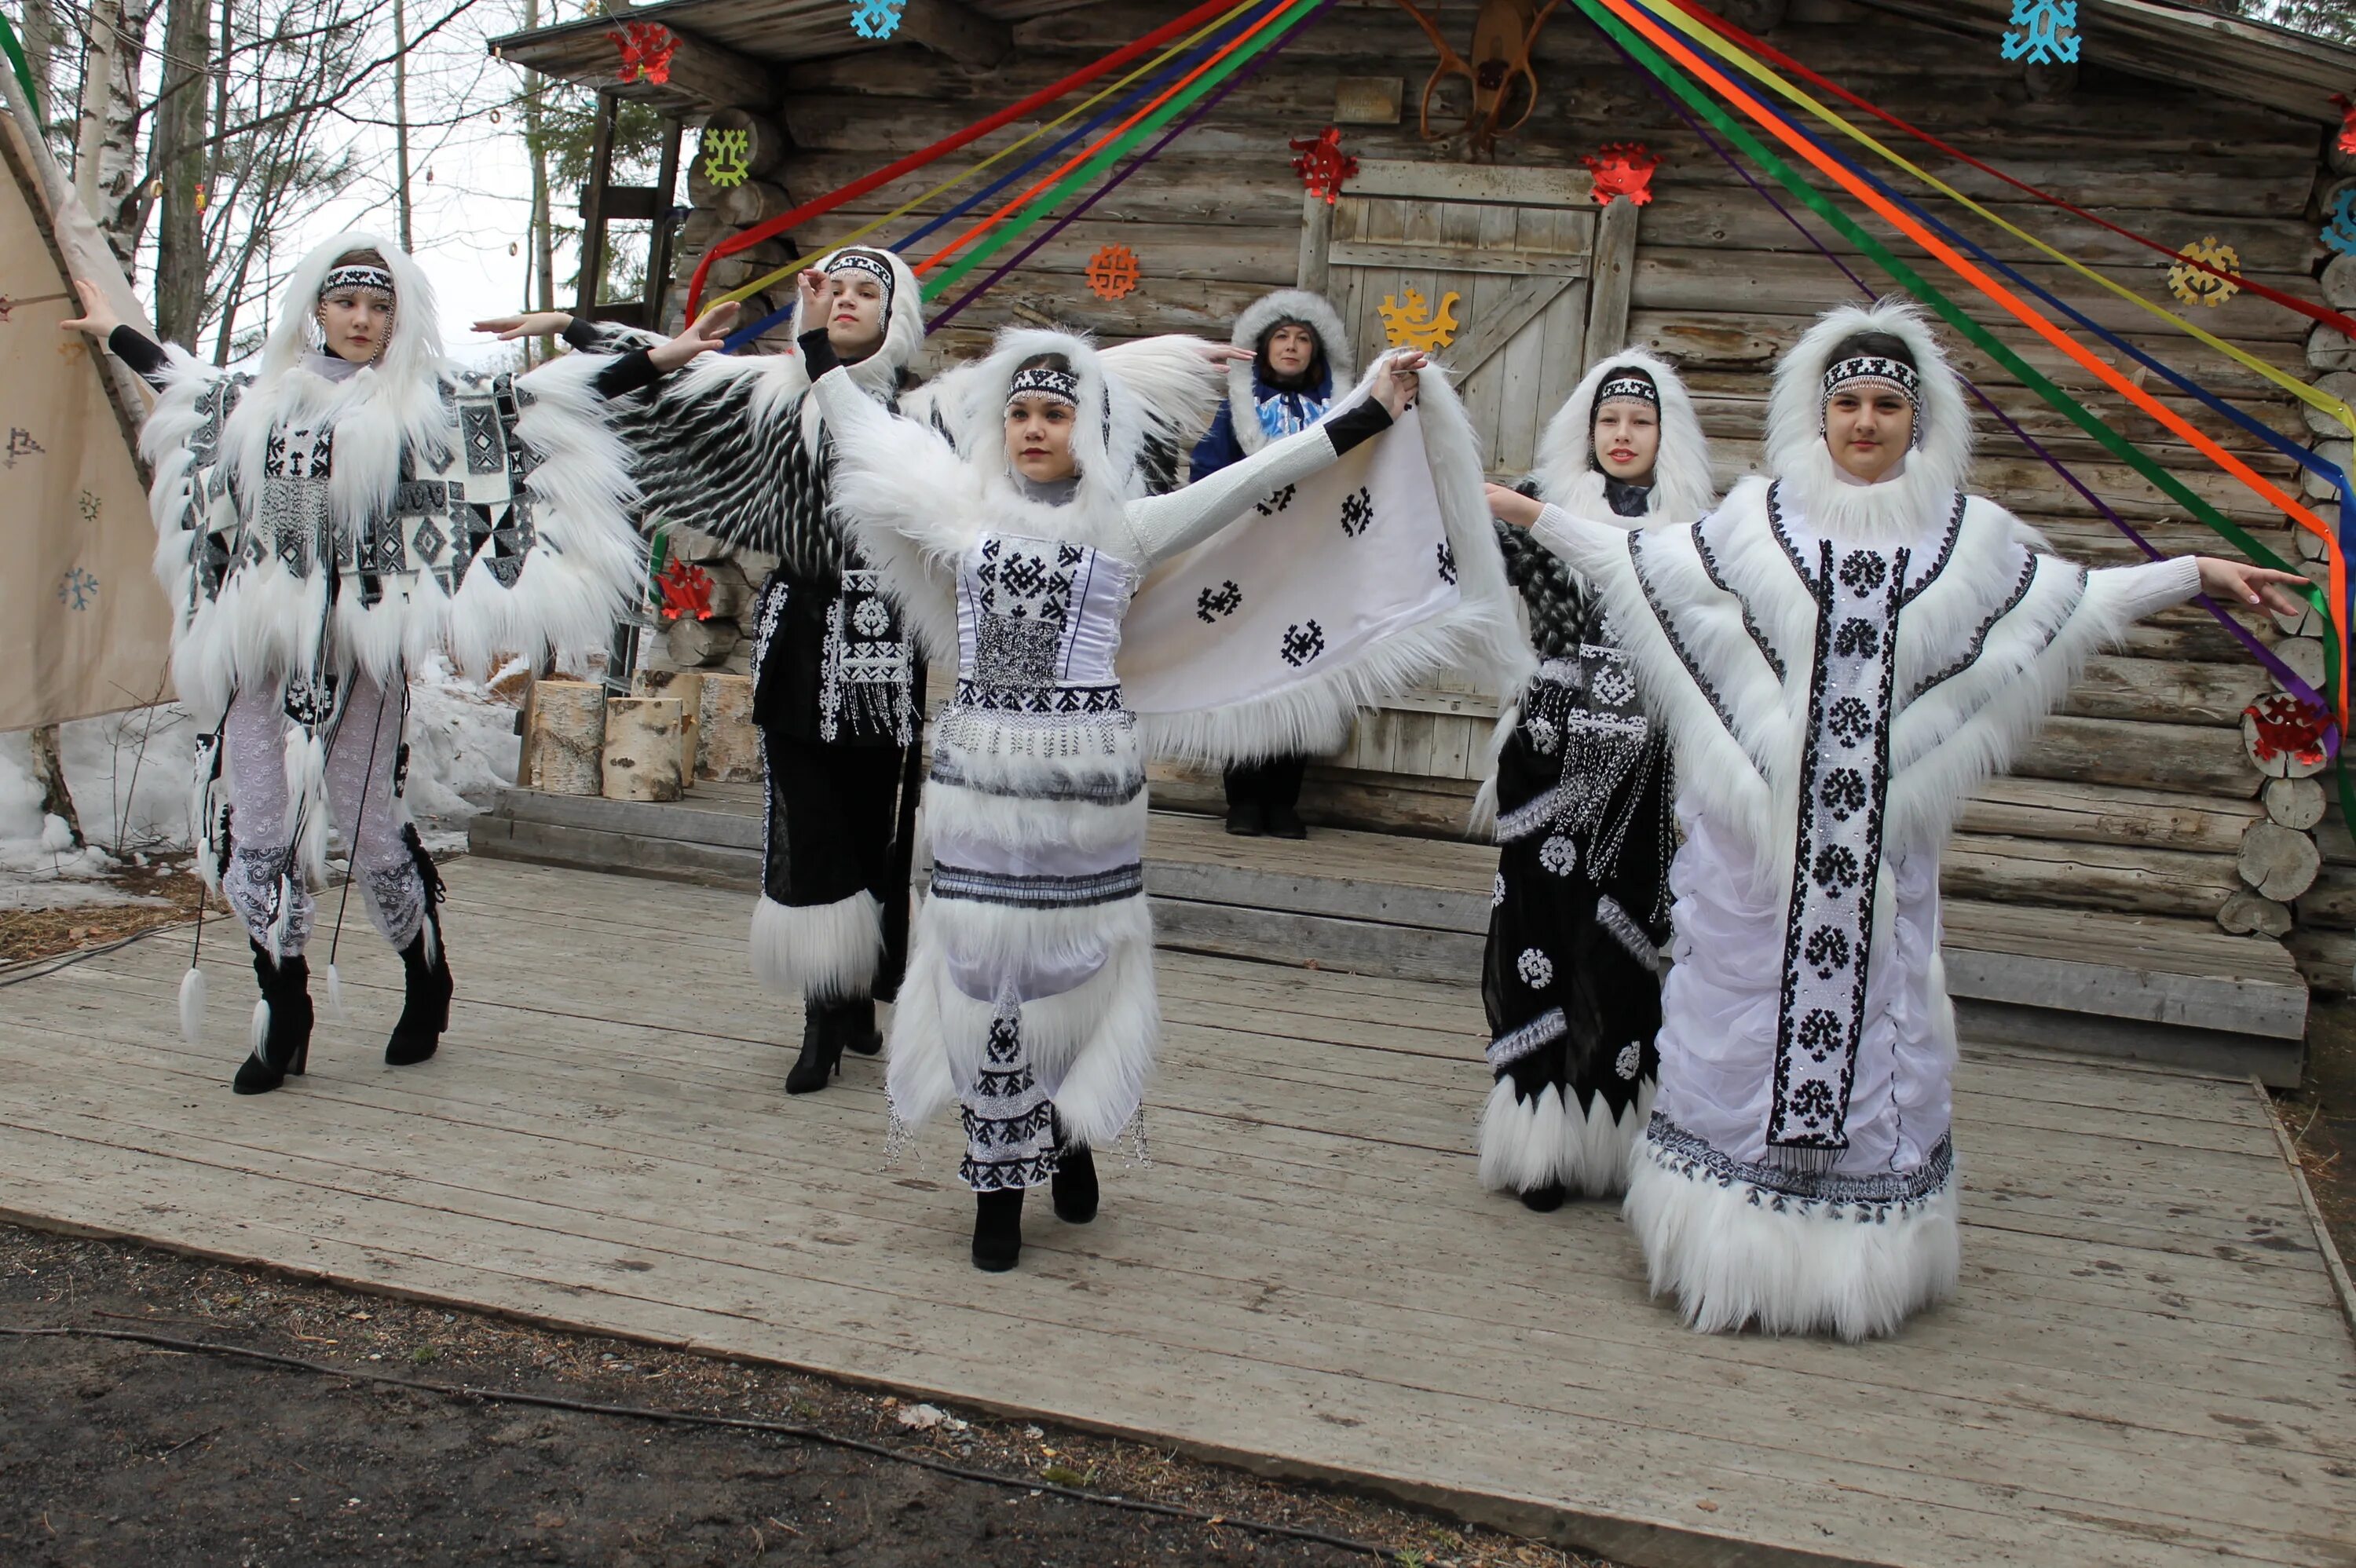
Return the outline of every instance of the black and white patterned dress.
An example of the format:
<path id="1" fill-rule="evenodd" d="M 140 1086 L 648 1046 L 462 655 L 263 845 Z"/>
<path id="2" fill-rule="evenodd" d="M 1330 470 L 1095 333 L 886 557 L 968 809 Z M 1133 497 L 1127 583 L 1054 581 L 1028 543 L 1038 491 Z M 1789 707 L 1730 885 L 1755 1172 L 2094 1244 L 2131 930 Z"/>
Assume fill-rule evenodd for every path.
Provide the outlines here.
<path id="1" fill-rule="evenodd" d="M 1662 945 L 1668 936 L 1667 865 L 1675 848 L 1669 756 L 1661 733 L 1640 709 L 1633 677 L 1600 603 L 1561 563 L 1520 530 L 1499 526 L 1509 574 L 1525 599 L 1540 668 L 1522 695 L 1519 719 L 1500 751 L 1496 771 L 1498 863 L 1482 980 L 1495 1087 L 1483 1121 L 1482 1175 L 1485 1185 L 1526 1192 L 1558 1187 L 1575 1194 L 1611 1195 L 1625 1185 L 1627 1153 L 1643 1124 L 1655 1079 Z M 1643 517 L 1649 491 L 1612 482 L 1608 500 L 1620 517 Z"/>

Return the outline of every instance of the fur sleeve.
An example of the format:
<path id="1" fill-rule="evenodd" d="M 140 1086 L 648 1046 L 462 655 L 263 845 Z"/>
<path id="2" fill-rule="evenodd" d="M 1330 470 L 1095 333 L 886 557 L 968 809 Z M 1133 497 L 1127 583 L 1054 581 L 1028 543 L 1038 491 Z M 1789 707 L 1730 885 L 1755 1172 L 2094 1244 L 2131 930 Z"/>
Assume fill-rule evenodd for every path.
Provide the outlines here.
<path id="1" fill-rule="evenodd" d="M 830 475 L 834 517 L 851 532 L 862 554 L 880 571 L 927 655 L 935 662 L 954 662 L 958 643 L 953 584 L 958 560 L 974 537 L 980 501 L 977 478 L 948 439 L 929 423 L 896 415 L 879 406 L 838 368 L 820 377 L 811 389 L 831 435 Z"/>
<path id="2" fill-rule="evenodd" d="M 780 557 L 798 576 L 822 579 L 840 568 L 839 549 L 824 535 L 822 478 L 802 438 L 798 376 L 791 389 L 767 383 L 790 370 L 760 360 L 708 356 L 660 381 L 649 395 L 621 399 L 612 405 L 612 421 L 633 453 L 648 528 L 666 523 L 694 528 L 735 548 L 755 549 Z"/>

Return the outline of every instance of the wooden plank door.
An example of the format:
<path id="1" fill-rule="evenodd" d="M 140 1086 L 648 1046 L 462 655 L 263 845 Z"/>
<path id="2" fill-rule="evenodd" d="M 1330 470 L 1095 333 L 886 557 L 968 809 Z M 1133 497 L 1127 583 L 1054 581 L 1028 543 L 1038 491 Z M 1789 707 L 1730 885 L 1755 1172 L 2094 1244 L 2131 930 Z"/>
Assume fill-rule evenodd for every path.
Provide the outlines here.
<path id="1" fill-rule="evenodd" d="M 1624 346 L 1637 209 L 1623 200 L 1598 209 L 1586 175 L 1569 170 L 1366 161 L 1334 205 L 1308 197 L 1301 251 L 1300 285 L 1329 294 L 1349 328 L 1362 367 L 1389 343 L 1383 306 L 1404 306 L 1411 290 L 1429 314 L 1454 295 L 1455 338 L 1436 355 L 1453 373 L 1491 476 L 1511 483 L 1529 472 L 1543 427 L 1597 357 Z M 1436 681 L 1406 692 L 1359 719 L 1334 764 L 1355 772 L 1423 778 L 1470 779 L 1483 776 L 1496 703 L 1485 694 Z"/>
<path id="2" fill-rule="evenodd" d="M 1458 323 L 1453 339 L 1437 355 L 1453 371 L 1491 475 L 1516 479 L 1529 469 L 1543 424 L 1595 358 L 1624 343 L 1628 274 L 1633 261 L 1635 208 L 1623 202 L 1598 209 L 1588 197 L 1589 180 L 1572 171 L 1368 161 L 1331 209 L 1314 198 L 1302 245 L 1301 283 L 1333 297 L 1364 362 L 1391 340 L 1385 313 L 1419 296 L 1425 316 L 1445 308 Z"/>

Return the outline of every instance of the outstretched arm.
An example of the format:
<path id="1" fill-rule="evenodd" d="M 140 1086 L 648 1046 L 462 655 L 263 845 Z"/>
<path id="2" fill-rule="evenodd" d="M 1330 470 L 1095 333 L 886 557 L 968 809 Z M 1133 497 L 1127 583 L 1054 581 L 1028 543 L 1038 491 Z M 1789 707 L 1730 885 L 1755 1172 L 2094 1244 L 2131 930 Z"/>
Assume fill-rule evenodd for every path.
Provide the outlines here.
<path id="1" fill-rule="evenodd" d="M 74 283 L 83 304 L 84 315 L 59 322 L 59 330 L 69 332 L 80 331 L 98 338 L 140 378 L 159 389 L 166 384 L 169 358 L 164 347 L 122 321 L 99 286 L 79 278 Z"/>
<path id="2" fill-rule="evenodd" d="M 1531 538 L 1560 560 L 1577 575 L 1591 578 L 1609 574 L 1613 561 L 1624 560 L 1628 545 L 1627 529 L 1582 517 L 1522 492 L 1492 483 L 1486 485 L 1486 496 L 1494 517 L 1513 527 L 1528 530 Z"/>
<path id="3" fill-rule="evenodd" d="M 1129 504 L 1126 515 L 1142 553 L 1149 563 L 1182 552 L 1232 522 L 1258 498 L 1321 470 L 1355 447 L 1382 432 L 1412 400 L 1424 356 L 1413 352 L 1393 356 L 1376 379 L 1372 398 L 1305 431 L 1269 444 L 1256 454 L 1169 495 L 1147 497 Z"/>
<path id="4" fill-rule="evenodd" d="M 862 549 L 879 559 L 901 553 L 895 547 L 909 542 L 937 562 L 963 549 L 974 523 L 967 499 L 973 478 L 949 442 L 928 424 L 894 415 L 868 396 L 841 366 L 821 327 L 804 335 L 798 342 L 831 442 L 830 477 L 835 516 L 852 526 Z"/>

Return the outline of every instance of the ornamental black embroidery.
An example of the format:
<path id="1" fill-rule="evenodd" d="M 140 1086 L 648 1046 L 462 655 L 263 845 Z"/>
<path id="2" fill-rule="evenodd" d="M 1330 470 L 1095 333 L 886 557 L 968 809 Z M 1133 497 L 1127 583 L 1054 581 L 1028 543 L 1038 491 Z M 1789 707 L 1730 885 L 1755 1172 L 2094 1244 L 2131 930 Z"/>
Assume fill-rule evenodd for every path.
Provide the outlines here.
<path id="1" fill-rule="evenodd" d="M 1207 624 L 1215 624 L 1218 619 L 1230 615 L 1240 606 L 1242 596 L 1237 585 L 1233 580 L 1226 580 L 1217 590 L 1205 588 L 1198 595 L 1196 613 L 1199 619 Z"/>
<path id="2" fill-rule="evenodd" d="M 1268 498 L 1256 504 L 1256 509 L 1261 516 L 1271 517 L 1287 510 L 1295 497 L 1297 486 L 1287 485 L 1270 495 Z"/>
<path id="3" fill-rule="evenodd" d="M 1289 625 L 1283 638 L 1280 652 L 1287 663 L 1295 667 L 1301 667 L 1320 656 L 1325 649 L 1325 642 L 1320 624 L 1312 619 L 1303 624 Z"/>
<path id="4" fill-rule="evenodd" d="M 1355 539 L 1362 535 L 1371 525 L 1374 519 L 1374 511 L 1368 488 L 1362 485 L 1351 496 L 1344 498 L 1340 512 L 1340 522 L 1345 536 Z"/>
<path id="5" fill-rule="evenodd" d="M 1881 854 L 1899 615 L 1910 594 L 1907 550 L 1851 549 L 1836 564 L 1834 546 L 1820 541 L 1813 564 L 1800 553 L 1770 494 L 1774 532 L 1817 603 L 1816 635 L 1810 681 L 1808 727 L 1785 934 L 1778 1040 L 1766 1142 L 1773 1149 L 1841 1150 L 1848 1147 L 1845 1125 L 1862 1030 L 1872 938 L 1872 880 Z"/>
<path id="6" fill-rule="evenodd" d="M 1455 555 L 1449 542 L 1442 539 L 1437 545 L 1438 573 L 1442 582 L 1452 585 L 1458 582 L 1458 569 Z"/>

